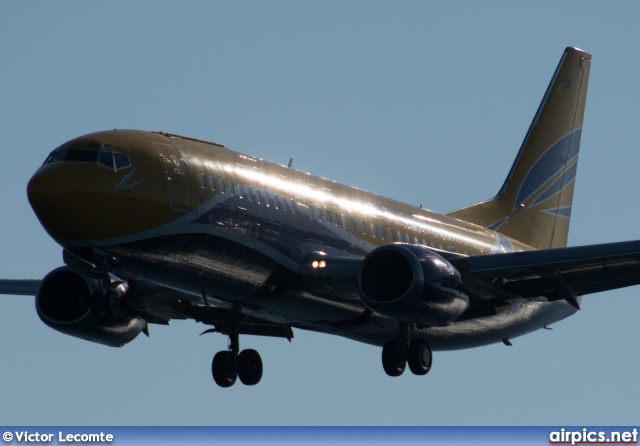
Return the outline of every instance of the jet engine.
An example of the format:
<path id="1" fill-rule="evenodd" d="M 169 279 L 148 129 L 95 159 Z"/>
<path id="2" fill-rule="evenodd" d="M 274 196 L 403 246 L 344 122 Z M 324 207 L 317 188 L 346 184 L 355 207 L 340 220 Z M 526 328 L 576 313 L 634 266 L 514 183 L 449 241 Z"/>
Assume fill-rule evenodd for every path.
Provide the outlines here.
<path id="1" fill-rule="evenodd" d="M 460 273 L 445 259 L 432 251 L 420 246 L 405 244 L 389 244 L 377 248 L 366 256 L 361 266 L 358 277 L 358 286 L 362 301 L 372 311 L 398 320 L 429 326 L 442 326 L 456 320 L 468 307 L 469 299 L 465 292 Z"/>
<path id="2" fill-rule="evenodd" d="M 36 295 L 36 311 L 43 322 L 50 327 L 65 334 L 113 347 L 119 347 L 133 340 L 146 326 L 146 321 L 138 316 L 120 314 L 118 306 L 120 299 L 127 289 L 126 283 L 114 283 L 80 273 L 68 267 L 61 267 L 47 274 L 42 281 Z"/>

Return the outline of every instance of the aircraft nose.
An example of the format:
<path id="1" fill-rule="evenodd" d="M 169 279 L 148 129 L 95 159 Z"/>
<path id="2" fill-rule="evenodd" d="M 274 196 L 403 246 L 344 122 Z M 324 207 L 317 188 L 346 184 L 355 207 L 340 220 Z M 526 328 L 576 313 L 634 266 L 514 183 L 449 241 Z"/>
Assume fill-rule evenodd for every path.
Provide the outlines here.
<path id="1" fill-rule="evenodd" d="M 145 175 L 144 168 L 138 168 L 124 151 L 72 149 L 57 149 L 49 155 L 46 162 L 34 173 L 27 186 L 27 195 L 32 208 L 43 227 L 56 242 L 66 248 L 91 246 L 98 241 L 112 240 L 154 228 L 173 219 L 173 215 L 162 211 L 166 208 L 165 197 L 162 193 L 161 175 Z"/>
<path id="2" fill-rule="evenodd" d="M 50 164 L 45 164 L 38 169 L 27 184 L 27 194 L 30 205 L 44 228 L 54 240 L 63 245 L 65 241 L 81 239 L 82 233 L 81 227 L 89 222 L 83 220 L 82 212 L 87 210 L 86 194 L 77 185 L 79 181 L 77 176 L 65 171 L 65 166 Z"/>

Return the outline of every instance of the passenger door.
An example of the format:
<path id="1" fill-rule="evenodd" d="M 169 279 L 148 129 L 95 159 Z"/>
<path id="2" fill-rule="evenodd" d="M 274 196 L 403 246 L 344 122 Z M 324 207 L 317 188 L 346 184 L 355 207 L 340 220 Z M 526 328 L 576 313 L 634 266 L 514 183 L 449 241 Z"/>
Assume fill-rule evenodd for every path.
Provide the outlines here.
<path id="1" fill-rule="evenodd" d="M 162 159 L 158 160 L 166 167 L 166 175 L 169 182 L 170 200 L 170 207 L 175 210 L 186 212 L 190 211 L 191 207 L 190 186 L 190 176 L 185 162 L 177 148 L 168 142 L 153 141 Z"/>

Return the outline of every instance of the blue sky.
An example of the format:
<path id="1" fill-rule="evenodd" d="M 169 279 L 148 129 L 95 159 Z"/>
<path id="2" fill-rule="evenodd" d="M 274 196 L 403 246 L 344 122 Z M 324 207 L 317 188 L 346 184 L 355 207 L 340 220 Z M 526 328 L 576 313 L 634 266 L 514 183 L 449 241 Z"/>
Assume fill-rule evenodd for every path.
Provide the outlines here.
<path id="1" fill-rule="evenodd" d="M 4 173 L 1 177 L 0 275 L 4 278 L 40 278 L 62 264 L 61 250 L 40 227 L 26 200 L 26 182 L 52 149 L 71 138 L 94 131 L 117 128 L 167 131 L 221 143 L 232 149 L 284 164 L 292 157 L 296 168 L 441 212 L 492 197 L 501 186 L 565 46 L 577 46 L 593 54 L 592 66 L 569 242 L 576 245 L 638 239 L 640 141 L 635 128 L 640 115 L 638 2 L 471 2 L 396 1 L 144 2 L 4 2 L 0 3 L 0 126 Z M 151 326 L 151 338 L 142 336 L 122 349 L 112 349 L 59 334 L 40 323 L 30 297 L 5 296 L 0 303 L 0 419 L 4 425 L 525 425 L 635 424 L 640 410 L 640 347 L 638 287 L 585 297 L 580 313 L 546 330 L 513 340 L 513 347 L 497 345 L 472 350 L 436 353 L 430 375 L 388 378 L 381 369 L 380 349 L 335 337 L 296 330 L 293 342 L 242 336 L 241 346 L 259 349 L 266 367 L 262 382 L 254 387 L 217 388 L 209 375 L 212 355 L 227 345 L 223 335 L 197 336 L 208 327 L 189 321 L 177 321 L 168 326 Z"/>

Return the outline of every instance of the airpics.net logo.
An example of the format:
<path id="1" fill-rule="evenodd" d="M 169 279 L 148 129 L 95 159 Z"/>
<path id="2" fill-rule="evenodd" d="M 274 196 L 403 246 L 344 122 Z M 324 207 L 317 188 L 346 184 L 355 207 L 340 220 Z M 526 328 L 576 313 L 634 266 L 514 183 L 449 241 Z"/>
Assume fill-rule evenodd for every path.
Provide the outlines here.
<path id="1" fill-rule="evenodd" d="M 580 445 L 584 444 L 629 445 L 633 445 L 638 443 L 638 432 L 636 428 L 629 431 L 609 431 L 611 432 L 590 430 L 584 428 L 578 431 L 567 430 L 563 428 L 559 431 L 554 431 L 549 434 L 549 444 L 556 445 Z"/>

